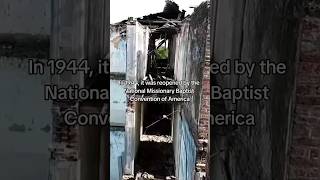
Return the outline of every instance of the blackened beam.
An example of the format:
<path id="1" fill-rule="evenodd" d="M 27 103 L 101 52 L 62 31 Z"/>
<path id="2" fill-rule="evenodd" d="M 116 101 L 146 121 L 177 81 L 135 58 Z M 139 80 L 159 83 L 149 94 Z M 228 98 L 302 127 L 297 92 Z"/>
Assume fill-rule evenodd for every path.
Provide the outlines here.
<path id="1" fill-rule="evenodd" d="M 142 23 L 153 24 L 164 24 L 168 22 L 169 21 L 159 20 L 137 20 Z M 183 21 L 174 20 L 170 20 L 170 22 L 175 23 L 180 23 Z"/>
<path id="2" fill-rule="evenodd" d="M 162 19 L 175 26 L 178 24 L 175 23 L 171 20 L 158 16 L 158 18 Z"/>

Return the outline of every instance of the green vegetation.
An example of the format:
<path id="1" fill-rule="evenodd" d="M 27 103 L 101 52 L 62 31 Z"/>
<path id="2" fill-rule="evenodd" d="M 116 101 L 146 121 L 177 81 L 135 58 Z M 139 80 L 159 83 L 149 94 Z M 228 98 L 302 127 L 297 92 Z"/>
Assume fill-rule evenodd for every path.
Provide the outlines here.
<path id="1" fill-rule="evenodd" d="M 155 52 L 156 52 L 157 59 L 168 59 L 169 54 L 169 50 L 168 49 L 164 47 L 162 47 L 158 48 Z"/>

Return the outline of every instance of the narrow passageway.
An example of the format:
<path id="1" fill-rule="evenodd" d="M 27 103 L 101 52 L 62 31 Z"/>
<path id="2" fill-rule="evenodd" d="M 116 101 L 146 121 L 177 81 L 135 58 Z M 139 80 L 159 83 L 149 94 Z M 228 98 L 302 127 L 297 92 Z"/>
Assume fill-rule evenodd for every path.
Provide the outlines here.
<path id="1" fill-rule="evenodd" d="M 175 175 L 175 168 L 174 163 L 175 165 L 174 157 L 173 144 L 171 143 L 159 142 L 145 141 L 140 143 L 138 152 L 137 152 L 135 164 L 135 174 L 139 173 L 139 172 L 151 174 L 154 178 L 159 179 L 165 179 Z"/>
<path id="2" fill-rule="evenodd" d="M 121 173 L 123 179 L 134 179 L 138 180 L 149 179 L 170 179 L 189 180 L 198 177 L 206 177 L 206 156 L 208 152 L 206 146 L 198 147 L 198 140 L 207 141 L 209 114 L 208 92 L 210 88 L 208 84 L 207 66 L 210 55 L 206 54 L 210 48 L 208 37 L 208 13 L 210 4 L 206 2 L 202 3 L 194 10 L 194 14 L 186 15 L 184 10 L 180 10 L 178 5 L 172 1 L 168 0 L 163 12 L 147 15 L 140 18 L 129 18 L 112 26 L 111 46 L 114 53 L 111 59 L 115 63 L 124 60 L 125 71 L 126 93 L 125 150 L 123 154 L 124 164 Z M 124 45 L 120 47 L 122 41 Z M 202 162 L 198 162 L 201 157 Z M 199 147 L 202 151 L 198 152 Z"/>
<path id="3" fill-rule="evenodd" d="M 136 157 L 135 156 L 134 172 L 137 179 L 138 177 L 161 179 L 170 179 L 175 177 L 175 162 L 172 132 L 173 131 L 174 109 L 174 104 L 165 102 L 142 102 L 141 119 L 141 135 Z M 177 33 L 175 27 L 167 28 L 156 28 L 150 35 L 149 39 L 146 76 L 143 80 L 150 82 L 173 80 L 174 76 L 174 58 L 171 56 L 174 54 L 174 50 L 170 44 L 172 41 L 173 34 Z M 140 85 L 137 89 L 152 89 L 157 90 L 174 89 L 178 87 L 174 86 L 168 86 Z M 168 96 L 168 94 L 157 94 L 157 96 L 162 97 Z M 151 96 L 147 91 L 144 96 Z M 145 19 L 150 17 L 145 16 Z"/>

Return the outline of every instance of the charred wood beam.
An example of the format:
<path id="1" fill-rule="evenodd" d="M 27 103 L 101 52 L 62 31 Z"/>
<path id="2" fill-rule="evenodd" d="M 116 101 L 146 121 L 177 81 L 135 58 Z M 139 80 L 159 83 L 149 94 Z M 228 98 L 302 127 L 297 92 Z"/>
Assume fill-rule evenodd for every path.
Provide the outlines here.
<path id="1" fill-rule="evenodd" d="M 169 21 L 163 20 L 137 20 L 141 23 L 152 24 L 164 24 L 168 22 Z M 180 23 L 183 21 L 175 20 L 170 20 L 170 22 L 175 23 Z"/>

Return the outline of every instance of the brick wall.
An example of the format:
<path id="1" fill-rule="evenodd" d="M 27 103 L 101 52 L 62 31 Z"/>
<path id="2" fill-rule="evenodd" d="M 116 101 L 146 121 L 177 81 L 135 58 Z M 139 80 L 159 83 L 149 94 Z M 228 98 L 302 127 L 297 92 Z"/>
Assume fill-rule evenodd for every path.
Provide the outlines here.
<path id="1" fill-rule="evenodd" d="M 199 123 L 198 128 L 198 134 L 200 139 L 208 139 L 208 131 L 210 116 L 210 33 L 208 33 L 207 36 L 207 41 L 204 65 L 203 69 L 202 86 L 201 104 L 200 115 Z M 210 32 L 210 28 L 208 25 L 208 32 Z"/>
<path id="2" fill-rule="evenodd" d="M 209 138 L 210 114 L 210 69 L 211 49 L 211 45 L 210 33 L 207 33 L 206 43 L 205 54 L 205 59 L 203 64 L 202 77 L 202 90 L 200 106 L 200 116 L 198 124 L 198 140 L 199 146 L 198 153 L 197 170 L 200 172 L 207 172 L 209 171 L 208 162 L 209 148 L 208 143 Z M 209 22 L 207 32 L 210 32 L 210 24 Z M 200 173 L 199 177 L 203 176 Z"/>
<path id="3" fill-rule="evenodd" d="M 52 135 L 53 137 L 52 141 L 53 149 L 50 149 L 52 154 L 52 160 L 63 161 L 71 161 L 69 162 L 77 161 L 79 158 L 79 127 L 75 126 L 73 127 L 66 125 L 63 119 L 64 113 L 68 110 L 78 111 L 77 105 L 72 106 L 68 105 L 70 104 L 58 103 L 59 104 L 53 103 L 52 111 L 53 119 L 54 119 L 52 123 L 53 129 Z"/>
<path id="4" fill-rule="evenodd" d="M 298 63 L 296 91 L 296 100 L 295 115 L 292 132 L 292 136 L 290 152 L 289 169 L 289 180 L 320 180 L 320 42 L 320 18 L 308 16 L 302 19 L 300 51 L 300 60 Z"/>

